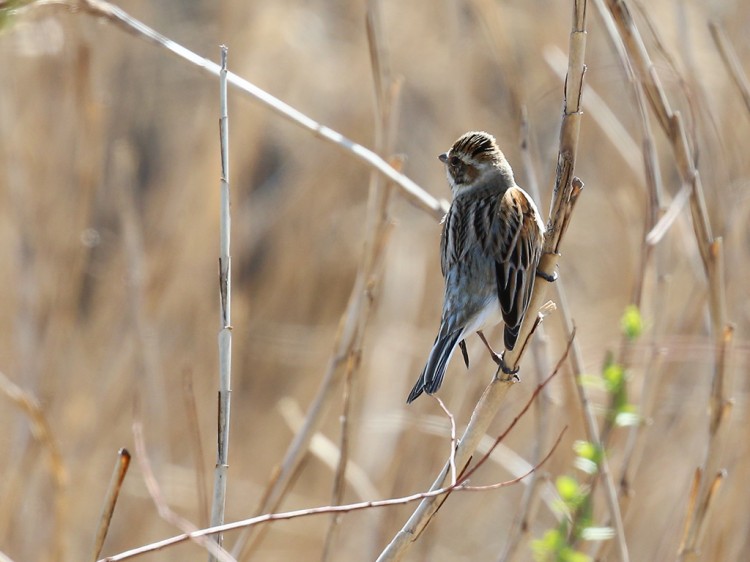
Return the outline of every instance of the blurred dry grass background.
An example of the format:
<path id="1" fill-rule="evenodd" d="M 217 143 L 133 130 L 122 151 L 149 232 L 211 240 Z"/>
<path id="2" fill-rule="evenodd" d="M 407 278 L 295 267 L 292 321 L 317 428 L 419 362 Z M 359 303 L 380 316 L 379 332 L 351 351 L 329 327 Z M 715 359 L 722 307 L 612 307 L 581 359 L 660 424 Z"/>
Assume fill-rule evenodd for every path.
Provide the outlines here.
<path id="1" fill-rule="evenodd" d="M 194 445 L 200 439 L 206 491 L 215 459 L 218 215 L 218 83 L 158 49 L 88 17 L 42 8 L 9 23 L 0 36 L 0 371 L 38 400 L 62 459 L 64 488 L 55 487 L 47 447 L 34 438 L 28 414 L 0 397 L 0 550 L 16 560 L 87 559 L 117 449 L 134 446 L 131 428 L 135 415 L 142 419 L 150 458 L 172 508 L 197 524 L 206 524 L 198 499 Z M 284 397 L 306 409 L 320 382 L 361 255 L 369 170 L 351 157 L 238 95 L 230 95 L 234 287 L 234 382 L 227 521 L 250 517 L 293 434 L 277 407 Z M 562 83 L 549 64 L 555 49 L 567 53 L 570 2 L 476 0 L 421 2 L 382 2 L 382 24 L 392 74 L 404 77 L 395 145 L 406 158 L 404 172 L 439 198 L 450 195 L 437 156 L 463 131 L 482 128 L 495 134 L 523 186 L 531 181 L 519 155 L 521 105 L 528 109 L 531 149 L 546 215 L 558 141 Z M 750 73 L 750 3 L 671 2 L 664 0 L 646 5 L 663 49 L 643 21 L 638 21 L 674 105 L 684 111 L 699 144 L 695 147 L 714 233 L 725 237 L 728 311 L 737 329 L 732 361 L 735 404 L 722 459 L 729 475 L 706 529 L 700 560 L 741 560 L 750 547 L 750 436 L 747 417 L 750 221 L 750 115 L 721 61 L 706 24 L 719 20 Z M 391 209 L 394 225 L 363 346 L 362 367 L 353 389 L 351 460 L 363 469 L 381 499 L 428 488 L 449 450 L 448 432 L 433 429 L 442 414 L 432 400 L 403 403 L 433 342 L 442 300 L 438 222 L 395 195 Z M 230 46 L 230 69 L 366 147 L 374 144 L 373 90 L 365 28 L 365 2 L 279 0 L 275 2 L 130 1 L 121 6 L 167 36 L 215 60 L 220 42 Z M 686 206 L 662 243 L 666 289 L 658 293 L 653 267 L 646 272 L 643 314 L 647 329 L 633 352 L 631 399 L 639 404 L 646 358 L 654 347 L 662 351 L 642 456 L 625 522 L 632 560 L 673 560 L 679 543 L 692 476 L 705 452 L 713 353 L 708 331 L 706 283 Z M 648 198 L 640 158 L 589 101 L 594 90 L 637 142 L 641 142 L 631 88 L 595 11 L 590 5 L 586 85 L 577 173 L 587 185 L 568 234 L 561 268 L 588 373 L 598 373 L 607 351 L 620 347 L 619 319 L 638 278 Z M 524 489 L 519 485 L 493 492 L 452 495 L 413 550 L 413 560 L 498 560 Z M 176 533 L 157 515 L 135 463 L 117 507 L 104 553 L 117 552 Z M 414 507 L 404 506 L 345 515 L 330 560 L 373 560 Z M 274 523 L 255 555 L 256 560 L 320 560 L 328 516 Z M 559 449 L 543 470 L 552 477 L 573 473 L 571 443 L 584 435 L 570 371 L 565 371 L 544 401 L 552 427 L 572 426 Z M 478 341 L 469 341 L 471 371 L 455 359 L 440 394 L 463 425 L 493 370 Z M 333 473 L 312 455 L 305 462 L 283 510 L 330 503 Z M 535 418 L 529 415 L 504 444 L 528 460 L 535 449 Z M 656 138 L 666 189 L 672 199 L 681 188 L 669 147 L 658 129 Z M 521 406 L 538 378 L 530 355 L 509 404 Z M 187 544 L 152 556 L 159 560 L 203 559 L 199 547 Z M 201 436 L 189 428 L 184 379 L 192 380 Z M 505 463 L 487 464 L 474 479 L 487 483 L 511 478 Z M 564 345 L 555 314 L 545 324 L 553 362 Z M 534 539 L 556 523 L 548 507 L 540 506 L 529 533 Z M 321 432 L 338 443 L 340 401 L 334 401 Z M 617 474 L 625 432 L 614 434 L 612 464 Z M 494 423 L 498 433 L 518 411 L 511 405 Z M 348 488 L 345 500 L 372 499 Z M 528 544 L 522 545 L 518 560 L 532 559 Z M 597 517 L 606 520 L 603 502 L 597 498 Z"/>

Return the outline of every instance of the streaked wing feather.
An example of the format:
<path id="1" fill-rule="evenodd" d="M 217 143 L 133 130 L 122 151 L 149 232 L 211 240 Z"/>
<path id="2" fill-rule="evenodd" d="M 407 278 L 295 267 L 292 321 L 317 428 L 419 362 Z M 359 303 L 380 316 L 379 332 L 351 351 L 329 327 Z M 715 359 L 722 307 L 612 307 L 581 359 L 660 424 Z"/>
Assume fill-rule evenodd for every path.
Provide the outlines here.
<path id="1" fill-rule="evenodd" d="M 535 268 L 538 261 L 541 247 L 541 241 L 534 211 L 524 192 L 515 186 L 505 192 L 499 204 L 492 223 L 490 237 L 491 245 L 489 250 L 496 262 L 496 279 L 498 296 L 506 327 L 505 342 L 507 349 L 513 349 L 519 329 L 529 303 L 535 279 Z"/>

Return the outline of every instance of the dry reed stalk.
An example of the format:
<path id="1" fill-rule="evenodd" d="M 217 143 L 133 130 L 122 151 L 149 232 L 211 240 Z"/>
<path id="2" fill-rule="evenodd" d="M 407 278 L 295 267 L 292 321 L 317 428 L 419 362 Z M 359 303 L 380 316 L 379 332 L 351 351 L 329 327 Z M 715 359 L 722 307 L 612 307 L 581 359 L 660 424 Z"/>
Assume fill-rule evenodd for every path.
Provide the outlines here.
<path id="1" fill-rule="evenodd" d="M 342 379 L 342 366 L 355 352 L 355 345 L 362 316 L 369 314 L 371 302 L 369 296 L 371 288 L 369 284 L 370 276 L 364 268 L 360 267 L 352 289 L 346 309 L 341 317 L 334 345 L 334 349 L 315 397 L 308 408 L 305 424 L 295 435 L 286 452 L 282 461 L 274 470 L 267 488 L 256 511 L 261 514 L 273 511 L 277 508 L 287 491 L 313 436 L 319 425 L 334 395 L 335 391 Z M 240 535 L 232 553 L 239 559 L 245 558 L 255 547 L 259 539 L 250 542 L 254 528 L 249 528 Z M 381 240 L 373 243 L 371 251 L 382 252 L 385 241 Z M 371 261 L 366 258 L 363 263 Z"/>
<path id="2" fill-rule="evenodd" d="M 589 112 L 616 148 L 631 171 L 640 177 L 637 154 L 641 153 L 645 161 L 646 181 L 650 188 L 649 205 L 651 219 L 646 222 L 645 230 L 649 233 L 651 224 L 656 221 L 659 197 L 661 183 L 652 138 L 647 120 L 642 120 L 642 146 L 640 151 L 637 144 L 607 105 L 593 90 L 589 89 L 587 93 Z M 610 517 L 610 524 L 614 527 L 620 560 L 627 560 L 628 556 L 618 490 L 615 484 L 615 476 L 610 468 L 609 461 L 604 454 L 599 473 L 592 478 L 590 484 L 594 486 L 596 478 L 601 476 Z M 607 419 L 603 430 L 599 430 L 594 411 L 594 407 L 589 398 L 587 389 L 576 374 L 575 385 L 584 416 L 587 439 L 601 450 L 605 450 L 609 437 L 611 428 Z M 643 281 L 651 250 L 650 245 L 644 244 L 642 249 L 640 275 L 634 286 L 632 299 L 637 306 L 641 301 Z M 565 330 L 569 333 L 573 327 L 565 294 L 565 283 L 558 282 L 559 307 L 564 320 Z M 575 374 L 583 373 L 583 357 L 579 347 L 575 341 L 571 359 Z M 559 65 L 550 60 L 550 66 L 558 72 Z M 608 548 L 613 541 L 603 541 L 598 543 Z M 624 61 L 627 71 L 627 60 Z M 626 350 L 623 343 L 621 349 Z"/>
<path id="3" fill-rule="evenodd" d="M 366 26 L 374 93 L 375 109 L 374 113 L 375 131 L 374 149 L 378 155 L 393 154 L 398 117 L 398 100 L 401 82 L 392 78 L 389 68 L 389 59 L 380 23 L 381 17 L 379 0 L 367 0 Z M 381 272 L 391 224 L 388 212 L 388 208 L 392 193 L 391 185 L 385 185 L 382 176 L 373 170 L 370 176 L 369 196 L 366 220 L 366 237 L 363 255 L 366 262 L 363 266 L 368 276 L 368 291 L 377 285 Z M 331 505 L 342 505 L 346 482 L 346 472 L 349 460 L 349 440 L 352 387 L 360 370 L 363 341 L 368 313 L 360 316 L 352 351 L 347 359 L 344 376 L 343 405 L 340 420 L 341 427 L 338 464 L 335 472 Z M 330 558 L 337 531 L 344 514 L 333 514 L 326 534 L 321 562 L 325 562 Z M 370 294 L 368 307 L 372 306 L 374 295 Z M 370 250 L 369 245 L 376 245 Z"/>
<path id="4" fill-rule="evenodd" d="M 195 473 L 196 486 L 196 492 L 198 503 L 198 520 L 201 527 L 208 526 L 209 509 L 204 462 L 203 448 L 201 442 L 200 429 L 194 389 L 192 381 L 192 373 L 186 369 L 183 373 L 183 397 L 188 427 L 188 433 L 191 437 L 190 441 Z"/>
<path id="5" fill-rule="evenodd" d="M 53 509 L 54 513 L 54 526 L 50 559 L 57 560 L 66 560 L 69 548 L 68 541 L 68 531 L 65 524 L 65 516 L 67 512 L 67 499 L 68 473 L 60 450 L 43 409 L 37 398 L 16 384 L 0 370 L 0 391 L 26 415 L 30 422 L 32 438 L 48 453 L 48 461 L 47 465 L 54 491 Z"/>
<path id="6" fill-rule="evenodd" d="M 666 213 L 664 202 L 664 191 L 653 132 L 648 116 L 643 89 L 629 62 L 624 44 L 617 34 L 614 22 L 611 16 L 604 8 L 603 0 L 594 0 L 628 80 L 632 86 L 634 97 L 633 101 L 638 111 L 641 139 L 640 149 L 648 197 L 646 219 L 644 223 L 644 237 L 641 247 L 639 271 L 632 292 L 631 303 L 642 311 L 643 288 L 649 264 L 653 260 L 656 279 L 656 294 L 654 298 L 657 309 L 653 315 L 654 325 L 651 333 L 652 347 L 649 360 L 643 374 L 643 383 L 638 410 L 643 418 L 649 417 L 654 408 L 655 386 L 662 356 L 656 344 L 665 332 L 664 320 L 666 316 L 660 309 L 666 301 L 664 294 L 666 287 L 664 280 L 664 249 L 649 241 L 649 237 Z M 636 424 L 629 428 L 618 479 L 618 499 L 622 515 L 626 517 L 631 483 L 638 467 L 645 444 L 643 424 Z M 618 362 L 625 370 L 630 367 L 632 346 L 624 333 L 621 342 Z M 606 449 L 611 435 L 611 420 L 607 418 L 603 432 L 602 444 Z M 611 541 L 601 541 L 597 556 L 604 556 L 611 547 Z M 621 145 L 615 141 L 614 146 L 621 151 Z"/>
<path id="7" fill-rule="evenodd" d="M 304 425 L 295 435 L 280 465 L 276 468 L 256 513 L 265 513 L 275 511 L 283 499 L 315 432 L 318 428 L 340 382 L 350 380 L 354 373 L 358 369 L 365 329 L 373 304 L 373 292 L 378 283 L 391 226 L 387 210 L 392 190 L 391 184 L 383 185 L 380 174 L 373 174 L 370 179 L 364 247 L 358 271 L 347 308 L 341 318 L 333 353 L 317 394 L 309 408 Z M 372 31 L 371 56 L 376 95 L 376 146 L 380 144 L 385 152 L 393 149 L 393 133 L 398 115 L 396 104 L 400 90 L 400 81 L 390 81 L 382 69 L 383 63 L 376 37 Z M 240 560 L 248 558 L 259 547 L 265 528 L 256 532 L 254 526 L 242 532 L 232 552 Z M 345 443 L 347 416 L 343 416 L 341 456 L 334 486 L 340 490 L 343 485 L 343 472 L 347 458 Z M 400 160 L 393 160 L 391 165 L 398 171 L 404 163 Z M 326 544 L 330 543 L 334 538 L 326 538 Z M 324 546 L 324 553 L 329 549 Z M 346 397 L 344 401 L 346 412 Z"/>
<path id="8" fill-rule="evenodd" d="M 92 557 L 93 561 L 98 559 L 104 544 L 122 485 L 130 464 L 131 457 L 129 452 L 125 448 L 121 448 L 118 452 L 117 460 L 112 474 L 103 506 L 99 521 L 99 526 L 95 537 Z"/>
<path id="9" fill-rule="evenodd" d="M 514 518 L 513 526 L 510 531 L 500 560 L 506 561 L 512 560 L 518 551 L 522 541 L 527 537 L 529 529 L 528 522 L 538 496 L 538 483 L 544 476 L 535 471 L 531 476 Z M 531 156 L 527 107 L 521 106 L 521 158 L 527 180 L 527 189 L 535 201 L 541 201 L 540 191 L 536 175 L 536 167 Z M 540 400 L 535 403 L 534 408 L 536 429 L 532 457 L 532 462 L 536 462 L 540 458 L 543 449 L 548 440 L 551 418 L 548 405 L 543 402 L 550 399 L 546 388 Z M 543 374 L 550 371 L 548 341 L 543 324 L 538 327 L 536 336 L 531 343 L 531 351 L 534 359 L 536 375 L 539 383 Z"/>
<path id="10" fill-rule="evenodd" d="M 137 462 L 141 470 L 146 487 L 160 517 L 180 530 L 185 534 L 189 534 L 199 531 L 197 527 L 191 522 L 174 512 L 167 503 L 152 469 L 151 463 L 145 443 L 143 432 L 143 427 L 138 410 L 138 401 L 136 404 L 132 429 Z M 207 538 L 205 535 L 198 535 L 190 539 L 207 550 L 211 557 L 220 562 L 236 562 L 234 558 L 218 544 L 213 536 Z M 101 560 L 109 560 L 114 558 L 107 557 Z"/>
<path id="11" fill-rule="evenodd" d="M 253 84 L 233 73 L 227 72 L 227 81 L 231 85 L 291 122 L 320 138 L 338 147 L 374 169 L 399 188 L 407 201 L 439 218 L 447 212 L 448 204 L 446 200 L 438 200 L 406 176 L 401 173 L 375 152 L 351 140 L 340 133 L 320 123 Z M 126 32 L 165 49 L 209 74 L 218 77 L 221 71 L 220 65 L 191 51 L 178 43 L 158 33 L 117 6 L 103 0 L 54 0 L 47 2 L 38 2 L 30 5 L 29 9 L 41 6 L 52 6 L 63 7 L 75 13 L 80 12 L 97 18 L 101 18 Z"/>
<path id="12" fill-rule="evenodd" d="M 750 111 L 750 83 L 734 48 L 721 25 L 716 22 L 710 22 L 709 27 L 712 37 L 720 53 L 722 60 L 735 83 L 748 111 Z"/>
<path id="13" fill-rule="evenodd" d="M 97 562 L 118 562 L 167 548 L 174 545 L 191 540 L 198 542 L 210 535 L 275 521 L 288 520 L 324 514 L 353 512 L 368 509 L 401 505 L 431 497 L 441 496 L 454 491 L 481 492 L 517 484 L 534 471 L 538 470 L 551 456 L 555 451 L 561 440 L 567 428 L 564 428 L 553 445 L 540 463 L 532 467 L 528 472 L 510 480 L 484 486 L 466 486 L 467 479 L 474 473 L 474 468 L 461 477 L 455 485 L 428 492 L 414 494 L 409 496 L 373 501 L 368 501 L 338 506 L 327 506 L 297 510 L 288 512 L 267 514 L 219 526 L 188 532 L 126 551 L 118 554 L 101 559 Z M 488 458 L 492 449 L 477 463 L 476 468 Z M 210 541 L 205 546 L 217 548 L 214 542 Z M 504 435 L 497 439 L 496 445 Z"/>
<path id="14" fill-rule="evenodd" d="M 551 456 L 557 448 L 567 428 L 563 428 L 552 447 L 537 465 L 532 466 L 528 471 L 513 479 L 484 486 L 468 486 L 469 479 L 491 456 L 496 448 L 525 415 L 546 385 L 558 374 L 570 350 L 572 338 L 553 371 L 542 383 L 537 386 L 521 410 L 471 469 L 465 470 L 456 482 L 447 487 L 403 497 L 372 501 L 368 501 L 338 506 L 326 506 L 304 509 L 281 513 L 271 513 L 210 528 L 193 530 L 102 559 L 98 562 L 117 562 L 139 556 L 191 540 L 212 549 L 220 549 L 214 542 L 205 540 L 206 536 L 274 521 L 287 520 L 323 514 L 343 513 L 388 506 L 400 505 L 433 497 L 443 497 L 453 491 L 482 492 L 516 484 L 541 467 Z M 150 493 L 160 511 L 164 510 L 163 516 L 172 518 L 176 523 L 186 526 L 191 525 L 172 512 L 163 501 L 158 485 L 151 471 L 145 451 L 140 423 L 136 422 L 133 426 L 134 438 L 140 463 L 142 462 L 147 485 Z"/>
<path id="15" fill-rule="evenodd" d="M 602 454 L 598 474 L 591 480 L 592 487 L 596 482 L 596 478 L 601 478 L 610 519 L 615 533 L 615 542 L 618 548 L 618 555 L 621 562 L 629 561 L 629 556 L 617 491 L 606 454 Z M 593 407 L 588 395 L 588 391 L 579 374 L 584 373 L 583 358 L 580 348 L 574 343 L 572 351 L 570 355 L 571 363 L 574 374 L 575 386 L 581 406 L 588 441 L 594 445 L 598 450 L 603 450 L 600 434 Z M 564 331 L 571 334 L 575 328 L 569 313 L 569 308 L 563 283 L 558 282 L 556 287 L 558 294 L 559 309 L 563 318 Z"/>
<path id="16" fill-rule="evenodd" d="M 347 484 L 358 499 L 364 500 L 382 495 L 365 470 L 349 457 L 346 461 L 346 469 L 343 473 Z M 335 474 L 341 461 L 341 447 L 321 432 L 316 432 L 310 440 L 309 453 L 318 459 Z M 297 402 L 287 397 L 279 401 L 277 409 L 292 432 L 300 431 L 305 422 L 305 417 Z"/>
<path id="17" fill-rule="evenodd" d="M 716 480 L 722 473 L 720 450 L 727 417 L 730 408 L 728 372 L 726 365 L 732 338 L 732 329 L 727 320 L 722 238 L 713 236 L 706 206 L 704 192 L 699 172 L 696 167 L 692 148 L 681 113 L 672 109 L 658 74 L 633 19 L 627 2 L 623 0 L 607 0 L 607 5 L 616 23 L 618 32 L 624 43 L 629 60 L 646 93 L 650 105 L 671 145 L 677 169 L 684 183 L 691 185 L 690 204 L 694 232 L 708 282 L 710 319 L 715 352 L 711 394 L 709 398 L 709 416 L 707 449 L 701 472 L 702 476 L 696 504 L 707 508 L 687 512 L 685 538 L 679 549 L 680 559 L 691 558 L 696 555 L 711 500 L 717 489 Z"/>
<path id="18" fill-rule="evenodd" d="M 229 437 L 231 415 L 231 363 L 232 341 L 231 306 L 231 221 L 230 208 L 229 131 L 227 92 L 227 66 L 228 48 L 221 45 L 221 68 L 219 79 L 220 117 L 219 121 L 220 135 L 221 170 L 220 189 L 220 245 L 219 268 L 220 318 L 221 326 L 218 337 L 219 373 L 217 445 L 217 459 L 215 468 L 211 515 L 211 526 L 217 526 L 224 523 L 227 484 Z M 223 534 L 216 534 L 215 539 L 220 548 L 223 544 Z M 209 558 L 209 562 L 214 562 L 215 558 L 212 553 Z"/>
<path id="19" fill-rule="evenodd" d="M 649 242 L 649 236 L 666 212 L 664 202 L 664 191 L 655 143 L 645 103 L 643 88 L 639 82 L 628 60 L 624 44 L 617 34 L 615 25 L 611 16 L 604 8 L 603 0 L 594 0 L 626 76 L 633 89 L 633 101 L 638 111 L 641 138 L 640 149 L 628 134 L 624 148 L 617 140 L 621 139 L 624 128 L 614 131 L 610 137 L 614 140 L 613 144 L 618 151 L 630 153 L 634 148 L 639 153 L 647 192 L 647 197 L 643 240 L 641 247 L 638 270 L 629 303 L 642 311 L 643 288 L 656 245 Z M 637 442 L 644 443 L 636 438 L 644 434 L 640 425 L 635 425 L 630 428 L 626 456 L 621 472 L 619 496 L 623 493 L 622 479 L 628 466 L 632 451 Z M 624 370 L 630 370 L 632 345 L 626 334 L 622 333 L 618 361 Z M 608 417 L 605 421 L 601 434 L 603 448 L 608 448 L 614 421 Z M 657 287 L 663 289 L 654 297 L 657 303 L 662 302 L 664 284 L 658 282 L 658 278 L 663 275 L 663 260 L 656 259 L 655 272 L 657 278 Z M 639 410 L 642 416 L 650 415 L 652 405 L 645 408 L 643 401 Z M 657 377 L 645 377 L 645 385 L 652 385 Z M 662 332 L 653 332 L 652 339 L 657 342 Z M 656 323 L 663 328 L 663 323 L 660 318 Z M 655 351 L 652 355 L 652 362 L 658 355 Z M 610 543 L 599 543 L 606 549 Z M 607 120 L 617 119 L 612 112 L 612 119 Z"/>
<path id="20" fill-rule="evenodd" d="M 568 74 L 565 85 L 563 122 L 561 128 L 557 171 L 549 219 L 545 235 L 544 250 L 539 269 L 550 276 L 555 274 L 561 241 L 569 224 L 570 217 L 583 185 L 573 174 L 581 116 L 580 107 L 581 92 L 584 72 L 586 5 L 585 0 L 575 2 L 570 43 Z M 499 378 L 497 374 L 485 390 L 473 412 L 469 423 L 455 452 L 455 462 L 460 472 L 467 466 L 479 442 L 502 405 L 513 383 Z M 378 562 L 402 560 L 446 498 L 439 496 L 424 498 L 416 510 L 379 556 Z M 518 345 L 504 357 L 506 364 L 512 369 L 517 368 L 528 343 L 528 339 L 539 321 L 536 314 L 527 314 L 520 331 Z M 547 283 L 535 283 L 529 306 L 529 311 L 538 311 L 546 300 Z M 431 487 L 432 491 L 443 488 L 450 472 L 450 462 L 446 464 Z"/>

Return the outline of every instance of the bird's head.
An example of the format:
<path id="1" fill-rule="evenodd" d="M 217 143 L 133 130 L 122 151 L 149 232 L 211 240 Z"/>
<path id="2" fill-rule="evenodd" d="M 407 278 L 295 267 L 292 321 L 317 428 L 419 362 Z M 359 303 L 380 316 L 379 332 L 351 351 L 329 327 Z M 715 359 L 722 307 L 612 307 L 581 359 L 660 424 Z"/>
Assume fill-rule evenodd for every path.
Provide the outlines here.
<path id="1" fill-rule="evenodd" d="M 497 185 L 499 189 L 506 189 L 515 184 L 511 167 L 498 147 L 495 138 L 486 132 L 467 132 L 456 141 L 448 152 L 439 155 L 439 160 L 445 164 L 447 178 L 454 197 L 466 189 L 490 182 Z"/>

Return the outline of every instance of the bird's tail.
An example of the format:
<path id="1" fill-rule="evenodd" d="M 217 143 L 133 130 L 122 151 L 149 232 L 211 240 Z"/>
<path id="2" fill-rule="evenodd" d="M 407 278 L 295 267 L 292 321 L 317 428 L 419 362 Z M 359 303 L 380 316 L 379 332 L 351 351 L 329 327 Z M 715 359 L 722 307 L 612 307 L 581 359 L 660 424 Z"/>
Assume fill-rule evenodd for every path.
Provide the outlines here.
<path id="1" fill-rule="evenodd" d="M 417 382 L 407 398 L 407 403 L 410 403 L 424 392 L 432 394 L 438 390 L 441 386 L 448 363 L 457 344 L 461 335 L 461 330 L 459 329 L 445 335 L 439 335 L 434 344 L 431 351 L 427 362 Z"/>
<path id="2" fill-rule="evenodd" d="M 509 326 L 506 324 L 504 328 L 504 342 L 505 348 L 509 351 L 514 349 L 516 343 L 518 338 L 521 325 L 520 323 L 515 326 Z"/>

